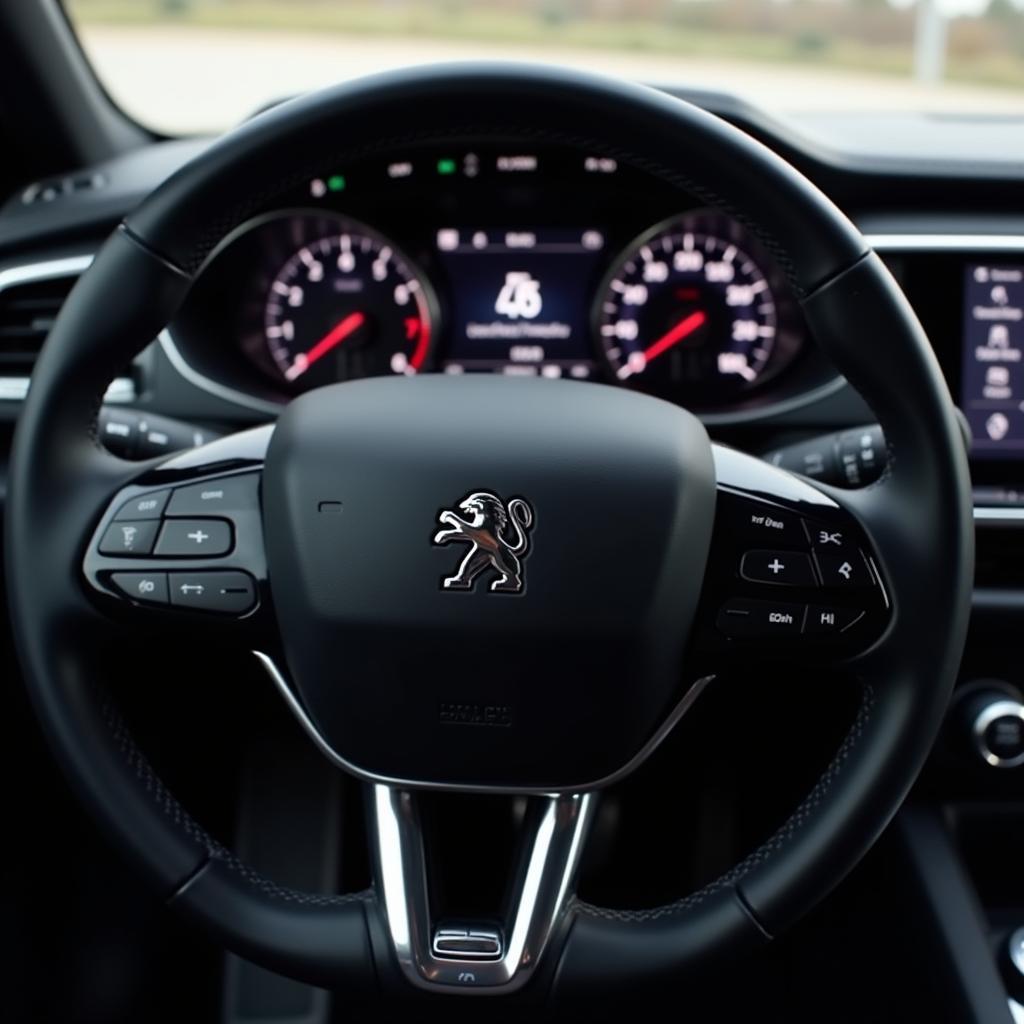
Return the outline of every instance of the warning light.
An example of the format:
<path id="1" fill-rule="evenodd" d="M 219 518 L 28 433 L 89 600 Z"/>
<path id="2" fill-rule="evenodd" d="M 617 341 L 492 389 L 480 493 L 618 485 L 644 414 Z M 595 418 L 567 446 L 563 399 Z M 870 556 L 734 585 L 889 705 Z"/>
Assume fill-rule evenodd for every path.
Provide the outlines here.
<path id="1" fill-rule="evenodd" d="M 456 160 L 449 158 L 440 158 L 437 163 L 437 170 L 439 175 L 453 175 L 456 171 Z"/>
<path id="2" fill-rule="evenodd" d="M 346 182 L 344 176 L 340 175 L 333 175 L 328 178 L 326 183 L 329 191 L 334 192 L 339 192 L 345 190 Z"/>

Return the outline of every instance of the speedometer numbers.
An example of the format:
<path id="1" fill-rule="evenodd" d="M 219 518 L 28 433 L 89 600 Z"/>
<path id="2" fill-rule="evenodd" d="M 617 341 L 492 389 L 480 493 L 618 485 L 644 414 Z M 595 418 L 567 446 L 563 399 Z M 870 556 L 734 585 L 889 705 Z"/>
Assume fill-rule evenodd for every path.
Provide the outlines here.
<path id="1" fill-rule="evenodd" d="M 775 292 L 762 265 L 767 262 L 752 239 L 747 238 L 734 221 L 712 211 L 686 215 L 652 229 L 631 244 L 613 267 L 598 298 L 596 317 L 598 338 L 612 375 L 618 382 L 655 394 L 707 405 L 752 388 L 768 375 L 776 349 L 780 318 Z"/>
<path id="2" fill-rule="evenodd" d="M 415 373 L 426 367 L 431 337 L 431 302 L 427 285 L 398 249 L 384 237 L 354 222 L 338 222 L 330 234 L 321 234 L 298 247 L 277 272 L 269 286 L 264 308 L 264 334 L 271 361 L 283 380 L 293 388 L 303 389 L 354 377 Z"/>

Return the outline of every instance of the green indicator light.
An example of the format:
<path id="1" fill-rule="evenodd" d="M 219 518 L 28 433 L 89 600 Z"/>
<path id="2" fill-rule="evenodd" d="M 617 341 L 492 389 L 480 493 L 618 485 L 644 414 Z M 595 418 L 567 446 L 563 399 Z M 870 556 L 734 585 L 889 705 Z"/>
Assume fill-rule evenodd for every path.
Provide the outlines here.
<path id="1" fill-rule="evenodd" d="M 437 170 L 440 175 L 453 175 L 456 171 L 456 163 L 454 159 L 448 158 L 440 158 L 437 163 Z"/>
<path id="2" fill-rule="evenodd" d="M 329 190 L 333 192 L 339 192 L 344 190 L 346 183 L 345 178 L 340 175 L 333 175 L 327 179 L 326 183 Z"/>

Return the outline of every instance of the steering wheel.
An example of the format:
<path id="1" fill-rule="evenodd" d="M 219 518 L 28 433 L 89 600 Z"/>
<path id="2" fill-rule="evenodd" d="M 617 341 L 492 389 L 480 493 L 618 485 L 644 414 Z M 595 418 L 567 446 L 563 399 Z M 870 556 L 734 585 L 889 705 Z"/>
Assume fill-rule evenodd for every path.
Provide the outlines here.
<path id="1" fill-rule="evenodd" d="M 973 563 L 972 511 L 966 459 L 954 408 L 928 340 L 890 275 L 847 218 L 789 164 L 717 117 L 650 89 L 551 69 L 462 66 L 380 75 L 285 103 L 227 134 L 156 190 L 110 237 L 65 304 L 40 356 L 14 441 L 6 515 L 6 574 L 18 651 L 37 716 L 80 799 L 169 903 L 228 948 L 273 970 L 328 989 L 398 979 L 435 992 L 507 993 L 529 982 L 587 993 L 671 974 L 769 941 L 821 899 L 861 858 L 899 807 L 936 737 L 965 641 Z M 813 484 L 710 441 L 700 421 L 679 407 L 623 389 L 564 381 L 432 376 L 366 380 L 325 387 L 293 400 L 275 423 L 146 465 L 118 460 L 97 443 L 95 416 L 107 382 L 165 327 L 218 242 L 290 189 L 353 159 L 429 140 L 471 142 L 485 137 L 572 146 L 632 165 L 732 214 L 757 235 L 783 267 L 817 343 L 873 408 L 889 444 L 888 470 L 873 487 L 844 492 Z M 256 652 L 290 708 L 328 759 L 369 784 L 375 885 L 366 892 L 328 896 L 290 891 L 255 872 L 204 831 L 163 786 L 107 699 L 102 661 L 126 617 L 178 642 L 219 609 L 223 630 Z M 776 655 L 858 678 L 863 699 L 847 736 L 820 780 L 777 833 L 716 882 L 669 905 L 624 912 L 589 905 L 574 897 L 573 878 L 601 790 L 639 766 L 710 684 L 715 660 L 751 666 Z M 419 801 L 427 788 L 526 795 L 522 865 L 501 927 L 444 928 L 432 915 Z M 783 550 L 801 575 L 779 601 L 758 585 L 761 551 Z M 198 530 L 210 547 L 184 558 L 181 539 Z"/>

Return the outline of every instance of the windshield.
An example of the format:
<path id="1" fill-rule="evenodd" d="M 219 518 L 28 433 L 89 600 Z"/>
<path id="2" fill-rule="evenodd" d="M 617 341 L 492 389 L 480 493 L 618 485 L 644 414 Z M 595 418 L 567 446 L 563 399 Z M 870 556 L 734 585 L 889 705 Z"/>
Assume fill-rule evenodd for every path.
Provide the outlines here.
<path id="1" fill-rule="evenodd" d="M 486 59 L 542 61 L 586 68 L 640 81 L 732 93 L 773 112 L 830 111 L 939 111 L 949 113 L 1019 114 L 1024 112 L 1024 5 L 1024 0 L 723 0 L 506 0 L 484 4 L 473 0 L 381 0 L 377 3 L 303 0 L 65 0 L 83 44 L 110 94 L 128 113 L 150 127 L 173 134 L 225 129 L 268 103 L 329 83 L 388 68 L 439 61 Z"/>

